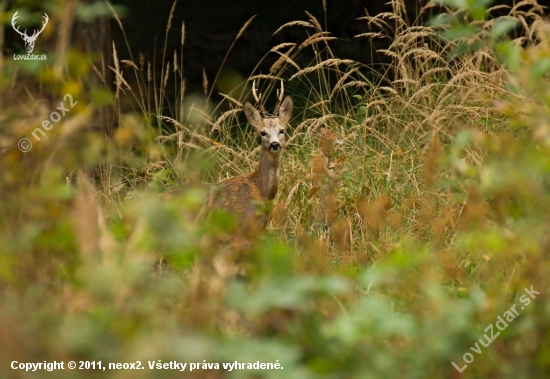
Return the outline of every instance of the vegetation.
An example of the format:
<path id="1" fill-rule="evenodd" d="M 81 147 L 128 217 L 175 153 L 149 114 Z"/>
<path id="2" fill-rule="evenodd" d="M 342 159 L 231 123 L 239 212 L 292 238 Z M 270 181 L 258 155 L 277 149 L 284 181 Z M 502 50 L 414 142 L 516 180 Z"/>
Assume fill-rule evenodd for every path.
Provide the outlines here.
<path id="1" fill-rule="evenodd" d="M 360 18 L 372 31 L 356 37 L 390 41 L 380 52 L 389 62 L 381 67 L 332 56 L 330 45 L 337 42 L 311 14 L 280 28 L 302 28 L 306 39 L 277 45 L 268 52 L 280 57 L 268 73 L 235 83 L 235 78 L 204 78 L 205 95 L 185 94 L 182 53 L 165 50 L 160 78 L 141 56 L 129 61 L 119 60 L 114 46 L 112 65 L 116 87 L 112 92 L 92 79 L 98 74 L 105 80 L 107 73 L 60 37 L 55 51 L 46 62 L 4 60 L 1 67 L 0 202 L 0 376 L 8 378 L 179 378 L 539 378 L 550 373 L 550 307 L 548 302 L 550 258 L 550 30 L 543 20 L 543 9 L 533 2 L 487 8 L 487 0 L 448 1 L 425 6 L 421 15 L 443 11 L 428 23 L 406 21 L 403 1 L 394 0 L 388 13 Z M 235 224 L 230 215 L 219 213 L 207 218 L 199 216 L 207 184 L 256 169 L 259 144 L 240 112 L 254 78 L 267 99 L 281 77 L 293 98 L 296 111 L 283 158 L 282 177 L 270 227 L 256 240 L 230 245 L 223 242 Z M 38 140 L 30 135 L 47 120 L 67 93 L 78 102 Z M 104 136 L 95 129 L 98 112 L 114 108 L 118 122 L 112 136 Z M 12 370 L 12 362 L 66 362 L 62 372 Z M 217 257 L 227 255 L 243 275 L 237 278 L 212 269 Z M 279 364 L 281 369 L 223 369 L 223 363 L 259 363 Z M 106 369 L 66 369 L 69 361 L 100 361 Z M 185 374 L 173 369 L 150 369 L 149 363 L 188 362 Z M 109 363 L 139 363 L 144 370 L 109 370 Z M 20 138 L 29 138 L 34 146 L 25 154 L 18 145 Z M 217 88 L 229 88 L 217 104 L 210 99 Z M 181 187 L 181 194 L 169 197 L 162 193 Z M 170 13 L 166 31 L 177 27 Z M 51 11 L 51 21 L 61 14 L 62 8 Z"/>

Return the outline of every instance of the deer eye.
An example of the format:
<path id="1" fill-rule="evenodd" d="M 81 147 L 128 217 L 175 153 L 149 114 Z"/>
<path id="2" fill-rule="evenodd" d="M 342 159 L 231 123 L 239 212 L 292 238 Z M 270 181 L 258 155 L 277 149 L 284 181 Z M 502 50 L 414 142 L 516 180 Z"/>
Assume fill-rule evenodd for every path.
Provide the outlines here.
<path id="1" fill-rule="evenodd" d="M 262 137 L 266 137 L 267 135 L 267 133 L 263 131 L 262 130 L 261 135 Z"/>
<path id="2" fill-rule="evenodd" d="M 284 135 L 284 130 L 282 129 L 280 129 L 279 133 L 282 135 Z"/>

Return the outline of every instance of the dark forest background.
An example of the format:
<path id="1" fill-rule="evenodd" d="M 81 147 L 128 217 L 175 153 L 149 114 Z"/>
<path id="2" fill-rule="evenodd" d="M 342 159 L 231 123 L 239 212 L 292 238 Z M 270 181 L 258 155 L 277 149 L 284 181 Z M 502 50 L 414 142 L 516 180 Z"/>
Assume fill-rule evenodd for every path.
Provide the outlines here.
<path id="1" fill-rule="evenodd" d="M 307 19 L 306 10 L 323 23 L 323 28 L 339 39 L 332 44 L 335 56 L 362 62 L 381 62 L 386 58 L 376 53 L 376 49 L 383 48 L 387 41 L 377 40 L 375 44 L 365 38 L 353 38 L 359 34 L 368 31 L 367 23 L 356 19 L 368 15 L 374 15 L 391 11 L 391 4 L 384 1 L 354 0 L 339 1 L 305 0 L 281 0 L 276 3 L 251 0 L 178 0 L 175 4 L 173 0 L 152 1 L 144 0 L 123 0 L 112 2 L 121 18 L 129 47 L 129 52 L 122 32 L 113 18 L 98 17 L 89 23 L 78 19 L 75 25 L 72 44 L 90 52 L 102 51 L 111 65 L 112 41 L 116 44 L 120 59 L 130 59 L 130 53 L 136 58 L 141 53 L 146 61 L 154 62 L 156 70 L 160 72 L 170 8 L 175 7 L 173 18 L 167 41 L 167 52 L 180 51 L 182 21 L 185 25 L 184 63 L 183 72 L 186 82 L 186 92 L 202 91 L 203 71 L 210 80 L 214 78 L 220 69 L 227 73 L 236 73 L 245 78 L 255 74 L 266 73 L 277 57 L 272 53 L 256 67 L 261 58 L 274 46 L 282 42 L 293 41 L 304 37 L 305 29 L 297 27 L 284 29 L 275 35 L 275 31 L 285 23 Z M 420 11 L 429 1 L 405 1 L 407 20 L 412 24 L 414 20 L 428 21 L 430 16 L 437 13 L 439 9 L 433 8 L 425 12 Z M 23 42 L 8 25 L 5 32 L 4 54 L 23 50 Z M 27 7 L 29 11 L 41 12 L 47 7 L 34 2 Z M 236 36 L 251 17 L 255 17 L 241 36 L 235 41 Z M 493 2 L 495 4 L 514 4 L 511 0 Z M 235 42 L 223 66 L 222 61 Z M 80 4 L 92 4 L 93 0 L 85 0 Z M 302 60 L 310 59 L 302 56 Z"/>
<path id="2" fill-rule="evenodd" d="M 276 2 L 245 0 L 228 1 L 224 0 L 203 1 L 199 0 L 184 0 L 177 3 L 174 18 L 174 24 L 169 35 L 169 46 L 179 51 L 181 22 L 185 22 L 186 35 L 184 49 L 184 76 L 188 82 L 188 90 L 193 91 L 202 89 L 202 69 L 208 77 L 214 76 L 221 65 L 223 59 L 241 28 L 251 17 L 256 16 L 243 35 L 237 41 L 225 64 L 224 69 L 236 71 L 244 77 L 250 76 L 258 61 L 274 46 L 283 42 L 297 40 L 291 33 L 304 34 L 303 28 L 287 28 L 276 35 L 272 35 L 280 26 L 288 22 L 307 19 L 306 10 L 320 20 L 325 20 L 325 29 L 340 40 L 335 45 L 335 55 L 363 62 L 371 61 L 370 55 L 373 50 L 368 45 L 365 39 L 355 39 L 355 35 L 366 31 L 365 23 L 358 22 L 356 18 L 369 14 L 373 15 L 392 9 L 382 1 L 356 0 L 340 1 L 327 1 L 325 14 L 322 0 L 283 0 Z M 119 3 L 125 6 L 127 10 L 125 27 L 134 54 L 144 53 L 146 59 L 153 61 L 162 57 L 165 32 L 170 10 L 173 5 L 173 0 L 155 2 L 128 0 Z M 419 1 L 407 1 L 408 15 L 411 19 L 417 18 L 421 5 Z M 253 74 L 265 73 L 276 58 L 274 54 Z M 121 43 L 121 35 L 113 24 L 113 38 Z"/>

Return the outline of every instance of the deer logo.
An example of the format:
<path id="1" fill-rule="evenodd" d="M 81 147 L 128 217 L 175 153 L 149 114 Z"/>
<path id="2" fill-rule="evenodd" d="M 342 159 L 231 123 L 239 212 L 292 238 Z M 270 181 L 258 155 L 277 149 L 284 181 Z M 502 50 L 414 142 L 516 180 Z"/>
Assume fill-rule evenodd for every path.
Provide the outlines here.
<path id="1" fill-rule="evenodd" d="M 48 14 L 44 13 L 44 21 L 41 30 L 34 30 L 34 32 L 31 36 L 27 35 L 27 29 L 23 32 L 20 31 L 18 26 L 16 26 L 16 20 L 19 16 L 17 10 L 13 16 L 11 22 L 12 27 L 17 33 L 21 35 L 25 43 L 25 48 L 28 54 L 32 53 L 34 49 L 36 39 L 42 32 L 45 28 L 49 20 Z"/>

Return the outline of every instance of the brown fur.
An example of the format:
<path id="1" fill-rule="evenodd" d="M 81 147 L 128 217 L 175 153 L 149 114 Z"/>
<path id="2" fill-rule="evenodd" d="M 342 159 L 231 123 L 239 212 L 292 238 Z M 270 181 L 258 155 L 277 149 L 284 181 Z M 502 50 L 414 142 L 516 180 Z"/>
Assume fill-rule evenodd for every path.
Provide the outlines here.
<path id="1" fill-rule="evenodd" d="M 269 220 L 270 210 L 270 202 L 276 197 L 278 190 L 279 166 L 279 159 L 284 147 L 285 137 L 284 131 L 292 112 L 293 106 L 291 98 L 287 97 L 280 106 L 279 114 L 271 117 L 264 117 L 249 103 L 245 104 L 244 111 L 250 124 L 255 127 L 262 140 L 259 168 L 255 172 L 237 176 L 221 181 L 214 186 L 210 195 L 209 206 L 224 210 L 236 216 L 239 222 L 239 231 L 248 235 L 255 234 L 265 228 Z M 278 144 L 278 150 L 273 149 L 273 144 Z"/>

